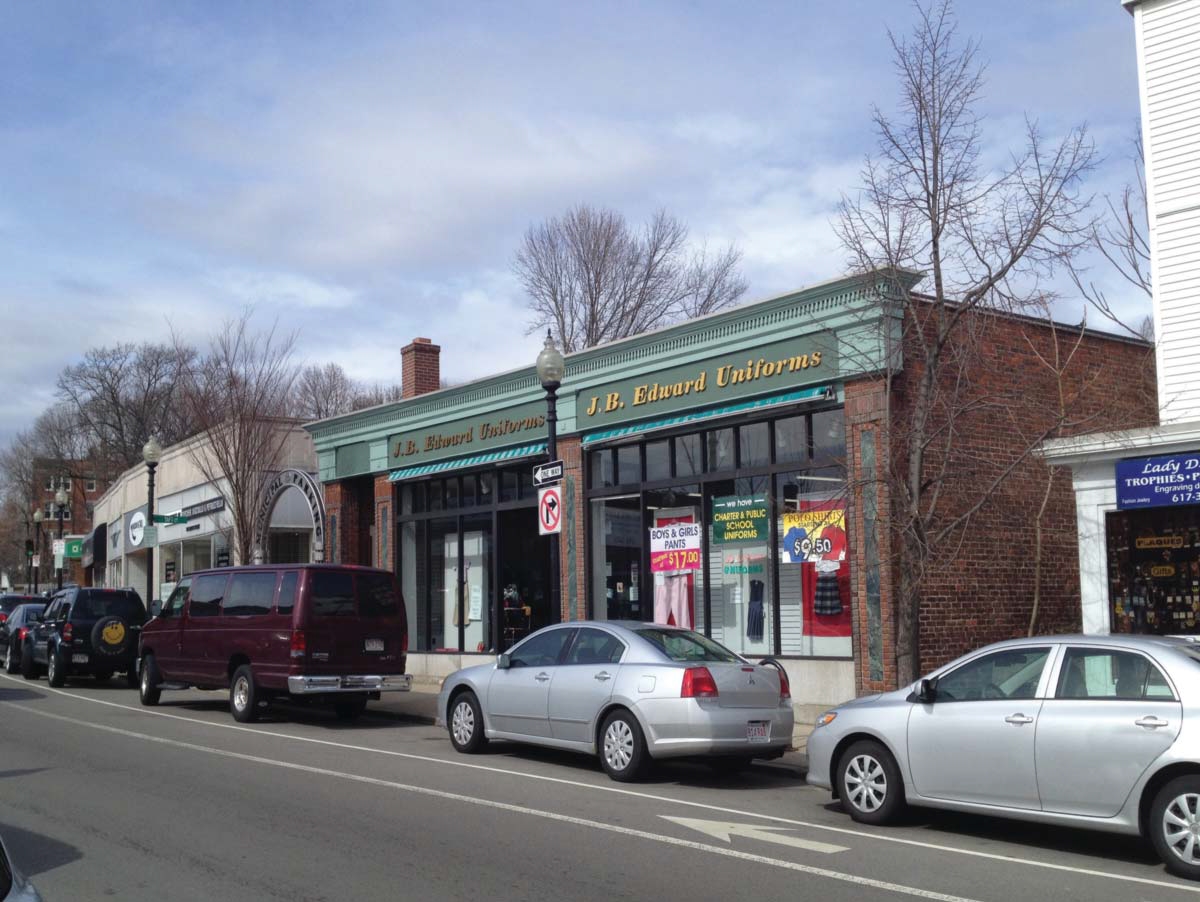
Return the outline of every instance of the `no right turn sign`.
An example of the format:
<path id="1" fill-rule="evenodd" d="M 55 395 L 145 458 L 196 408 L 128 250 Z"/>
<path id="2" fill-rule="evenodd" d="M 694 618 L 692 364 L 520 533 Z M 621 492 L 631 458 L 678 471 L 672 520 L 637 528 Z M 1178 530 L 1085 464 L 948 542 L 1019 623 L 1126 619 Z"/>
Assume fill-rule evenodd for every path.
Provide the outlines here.
<path id="1" fill-rule="evenodd" d="M 539 534 L 544 535 L 557 534 L 561 532 L 561 491 L 560 486 L 556 485 L 539 489 L 538 500 Z"/>

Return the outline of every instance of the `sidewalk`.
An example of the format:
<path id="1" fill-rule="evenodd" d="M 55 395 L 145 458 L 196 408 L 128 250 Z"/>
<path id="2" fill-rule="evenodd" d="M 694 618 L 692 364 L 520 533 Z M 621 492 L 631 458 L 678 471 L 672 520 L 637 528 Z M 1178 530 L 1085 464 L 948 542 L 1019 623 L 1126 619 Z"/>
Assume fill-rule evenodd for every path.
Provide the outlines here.
<path id="1" fill-rule="evenodd" d="M 380 700 L 369 703 L 367 712 L 402 720 L 430 724 L 435 723 L 438 694 L 440 690 L 440 680 L 428 677 L 414 677 L 412 691 L 383 693 Z M 756 762 L 755 766 L 787 771 L 799 780 L 807 775 L 808 765 L 806 750 L 807 739 L 813 727 L 812 723 L 803 723 L 806 712 L 798 712 L 798 718 L 793 736 L 792 748 L 780 758 Z"/>

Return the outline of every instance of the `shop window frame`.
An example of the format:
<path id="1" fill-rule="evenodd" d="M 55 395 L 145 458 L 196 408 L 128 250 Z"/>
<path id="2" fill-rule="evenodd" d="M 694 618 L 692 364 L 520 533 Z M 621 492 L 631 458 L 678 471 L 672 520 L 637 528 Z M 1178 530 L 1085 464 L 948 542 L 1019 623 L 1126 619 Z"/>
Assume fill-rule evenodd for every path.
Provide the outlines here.
<path id="1" fill-rule="evenodd" d="M 827 458 L 819 461 L 814 458 L 813 415 L 845 410 L 843 403 L 828 403 L 811 409 L 749 413 L 738 417 L 723 418 L 709 428 L 696 428 L 696 424 L 669 431 L 647 433 L 623 442 L 592 449 L 584 448 L 585 491 L 583 501 L 590 507 L 591 501 L 637 493 L 641 496 L 641 508 L 645 513 L 646 493 L 668 489 L 681 483 L 700 483 L 702 511 L 710 510 L 713 484 L 745 477 L 764 477 L 767 481 L 771 513 L 769 527 L 770 547 L 776 550 L 772 555 L 773 582 L 771 599 L 774 634 L 772 657 L 788 660 L 854 661 L 853 651 L 848 655 L 799 655 L 782 653 L 781 616 L 779 601 L 779 544 L 778 523 L 780 512 L 774 490 L 775 474 L 807 469 L 823 469 L 838 464 L 849 481 L 849 430 L 843 430 L 848 439 L 843 459 Z M 642 481 L 604 486 L 592 485 L 591 454 L 612 453 L 614 477 L 619 477 L 614 449 L 637 443 L 640 447 Z M 776 420 L 798 417 L 805 417 L 806 451 L 804 459 L 779 461 L 776 454 Z M 740 427 L 765 421 L 768 425 L 768 463 L 741 468 Z M 707 433 L 716 429 L 732 429 L 734 466 L 723 470 L 709 471 Z M 671 477 L 652 481 L 645 480 L 644 443 L 670 440 L 671 454 Z M 701 473 L 679 477 L 675 457 L 676 438 L 688 435 L 700 435 Z M 591 518 L 586 516 L 584 524 L 584 572 L 591 575 L 593 566 Z M 706 578 L 703 587 L 704 635 L 711 637 L 711 586 Z M 594 618 L 598 600 L 594 597 L 593 582 L 590 578 L 585 581 L 585 600 L 589 618 Z M 643 528 L 640 572 L 649 576 L 649 532 Z M 707 530 L 701 530 L 701 560 L 708 562 L 710 551 Z M 852 499 L 847 497 L 847 518 L 851 517 Z"/>

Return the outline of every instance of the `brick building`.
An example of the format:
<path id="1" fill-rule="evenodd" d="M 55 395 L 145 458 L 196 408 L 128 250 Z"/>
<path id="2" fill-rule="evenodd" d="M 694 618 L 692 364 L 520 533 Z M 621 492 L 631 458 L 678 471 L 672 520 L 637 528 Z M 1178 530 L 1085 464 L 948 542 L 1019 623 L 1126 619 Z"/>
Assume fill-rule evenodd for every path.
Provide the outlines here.
<path id="1" fill-rule="evenodd" d="M 41 545 L 37 550 L 40 564 L 37 581 L 40 590 L 55 582 L 57 575 L 54 567 L 53 544 L 59 533 L 58 507 L 56 501 L 57 492 L 61 487 L 68 497 L 62 511 L 62 532 L 64 537 L 80 541 L 71 545 L 71 556 L 64 560 L 63 583 L 89 584 L 90 580 L 81 555 L 75 554 L 76 547 L 82 547 L 82 541 L 94 529 L 93 516 L 95 503 L 103 494 L 106 487 L 95 475 L 71 476 L 66 474 L 87 474 L 93 470 L 89 461 L 52 461 L 44 458 L 34 461 L 32 490 L 33 510 L 42 512 L 40 533 Z"/>
<path id="2" fill-rule="evenodd" d="M 439 391 L 438 347 L 420 338 L 402 349 L 406 396 L 399 402 L 310 424 L 325 492 L 329 559 L 388 567 L 398 573 L 410 621 L 410 668 L 441 674 L 507 648 L 539 625 L 577 618 L 656 620 L 692 626 L 747 657 L 778 657 L 791 675 L 796 704 L 826 704 L 895 683 L 895 588 L 901 566 L 889 512 L 919 358 L 900 307 L 886 301 L 889 280 L 875 276 L 842 279 L 568 356 L 558 402 L 558 456 L 563 460 L 558 592 L 550 584 L 550 538 L 540 536 L 532 466 L 546 460 L 546 399 L 532 365 Z M 936 409 L 934 428 L 954 427 L 939 496 L 948 519 L 975 507 L 978 484 L 1000 484 L 936 553 L 923 581 L 921 663 L 927 668 L 975 644 L 1027 631 L 1034 588 L 1032 522 L 1050 485 L 1042 536 L 1039 630 L 1068 629 L 1080 622 L 1070 493 L 1031 452 L 1044 431 L 1153 420 L 1153 351 L 1149 345 L 1017 317 L 978 316 L 968 336 L 983 352 L 976 367 L 950 386 L 958 401 Z M 1061 380 L 1042 364 L 1056 344 L 1076 348 Z"/>

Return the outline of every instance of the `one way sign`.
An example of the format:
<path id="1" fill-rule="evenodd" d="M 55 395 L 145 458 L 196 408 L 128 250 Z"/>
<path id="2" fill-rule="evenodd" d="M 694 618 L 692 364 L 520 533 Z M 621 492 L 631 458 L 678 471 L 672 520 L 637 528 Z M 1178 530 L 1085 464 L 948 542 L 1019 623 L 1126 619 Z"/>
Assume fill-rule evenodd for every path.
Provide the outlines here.
<path id="1" fill-rule="evenodd" d="M 561 489 L 557 485 L 540 489 L 538 495 L 539 534 L 544 535 L 557 534 L 561 532 Z"/>
<path id="2" fill-rule="evenodd" d="M 558 483 L 562 480 L 564 469 L 563 461 L 560 459 L 537 465 L 533 468 L 533 481 L 535 486 L 540 488 L 544 486 Z"/>

